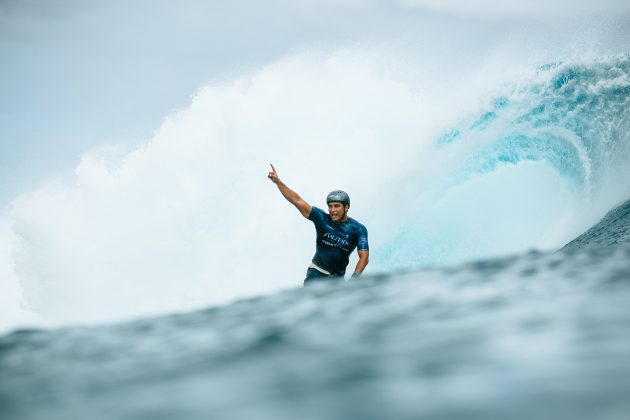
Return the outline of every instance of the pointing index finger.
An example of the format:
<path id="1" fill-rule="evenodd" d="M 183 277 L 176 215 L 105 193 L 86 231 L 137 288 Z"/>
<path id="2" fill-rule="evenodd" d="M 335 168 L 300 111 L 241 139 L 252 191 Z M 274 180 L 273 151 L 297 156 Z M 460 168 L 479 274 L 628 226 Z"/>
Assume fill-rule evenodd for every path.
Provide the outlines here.
<path id="1" fill-rule="evenodd" d="M 274 166 L 272 166 L 274 165 L 270 163 L 271 169 L 272 167 L 273 172 L 276 172 L 276 170 Z"/>

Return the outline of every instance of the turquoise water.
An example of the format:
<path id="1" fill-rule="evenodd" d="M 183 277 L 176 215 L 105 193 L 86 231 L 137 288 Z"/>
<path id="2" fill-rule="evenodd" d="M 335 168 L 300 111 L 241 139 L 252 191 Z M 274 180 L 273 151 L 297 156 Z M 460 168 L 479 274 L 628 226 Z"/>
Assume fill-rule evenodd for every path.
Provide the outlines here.
<path id="1" fill-rule="evenodd" d="M 405 190 L 409 208 L 404 208 L 404 221 L 375 257 L 377 264 L 404 267 L 421 267 L 429 264 L 457 262 L 481 255 L 465 247 L 491 249 L 494 243 L 511 234 L 512 238 L 502 241 L 508 243 L 532 234 L 525 242 L 543 247 L 541 238 L 553 231 L 564 214 L 581 212 L 593 207 L 602 207 L 598 216 L 628 197 L 630 171 L 630 54 L 624 54 L 595 60 L 555 63 L 540 67 L 528 78 L 503 86 L 484 101 L 488 105 L 478 113 L 464 116 L 435 139 L 436 159 L 450 170 L 429 190 Z M 559 198 L 564 191 L 573 196 L 576 204 L 564 205 L 567 200 Z M 426 176 L 427 168 L 419 167 L 417 178 Z M 606 196 L 616 197 L 603 206 L 595 204 L 607 200 Z M 461 250 L 467 258 L 460 258 L 453 250 Z M 506 219 L 505 234 L 498 228 Z M 580 227 L 587 229 L 596 219 Z M 550 185 L 562 185 L 552 192 Z M 547 170 L 546 175 L 541 175 L 543 167 Z M 577 231 L 564 239 L 569 240 Z"/>

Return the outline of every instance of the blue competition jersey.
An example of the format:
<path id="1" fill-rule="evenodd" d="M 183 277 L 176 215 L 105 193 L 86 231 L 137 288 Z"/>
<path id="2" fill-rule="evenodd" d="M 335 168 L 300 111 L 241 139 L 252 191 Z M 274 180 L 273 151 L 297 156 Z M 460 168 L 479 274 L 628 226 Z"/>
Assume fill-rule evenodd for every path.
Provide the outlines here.
<path id="1" fill-rule="evenodd" d="M 330 272 L 338 276 L 343 276 L 349 261 L 349 256 L 356 247 L 359 251 L 368 250 L 368 236 L 367 229 L 362 224 L 351 218 L 344 223 L 337 223 L 333 222 L 331 216 L 326 212 L 316 207 L 312 207 L 312 210 L 308 217 L 314 224 L 317 232 L 316 245 L 316 252 L 313 258 L 312 262 L 321 268 Z"/>

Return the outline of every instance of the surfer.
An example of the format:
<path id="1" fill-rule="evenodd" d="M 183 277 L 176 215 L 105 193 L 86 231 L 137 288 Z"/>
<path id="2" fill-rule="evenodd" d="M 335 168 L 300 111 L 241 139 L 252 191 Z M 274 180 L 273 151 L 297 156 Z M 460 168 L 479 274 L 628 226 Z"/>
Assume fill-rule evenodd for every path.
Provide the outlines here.
<path id="1" fill-rule="evenodd" d="M 344 191 L 336 190 L 330 193 L 327 197 L 328 213 L 319 208 L 310 205 L 279 179 L 275 167 L 271 164 L 272 169 L 267 176 L 278 188 L 283 196 L 300 211 L 303 216 L 314 223 L 317 235 L 316 242 L 316 252 L 308 269 L 304 283 L 320 280 L 335 279 L 343 279 L 349 260 L 349 256 L 356 247 L 359 258 L 351 278 L 358 278 L 368 264 L 369 251 L 367 229 L 361 223 L 347 216 L 350 205 L 350 198 Z"/>

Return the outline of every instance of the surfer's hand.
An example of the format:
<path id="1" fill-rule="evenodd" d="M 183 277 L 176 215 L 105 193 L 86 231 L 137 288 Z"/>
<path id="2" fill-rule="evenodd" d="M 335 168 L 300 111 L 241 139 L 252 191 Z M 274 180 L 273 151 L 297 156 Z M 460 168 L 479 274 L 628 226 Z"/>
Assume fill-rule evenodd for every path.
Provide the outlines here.
<path id="1" fill-rule="evenodd" d="M 280 181 L 277 173 L 273 164 L 270 164 L 272 169 L 273 170 L 269 172 L 268 177 L 273 183 L 278 184 L 279 180 Z"/>

